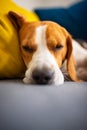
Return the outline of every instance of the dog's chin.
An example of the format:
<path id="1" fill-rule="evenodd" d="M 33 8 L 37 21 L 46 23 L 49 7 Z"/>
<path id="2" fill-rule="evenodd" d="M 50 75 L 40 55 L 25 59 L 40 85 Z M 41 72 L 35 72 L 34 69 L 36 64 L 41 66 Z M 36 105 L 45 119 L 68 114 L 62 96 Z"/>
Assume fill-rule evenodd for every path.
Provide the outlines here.
<path id="1" fill-rule="evenodd" d="M 47 84 L 40 83 L 36 83 L 33 79 L 25 77 L 23 80 L 23 81 L 25 84 L 38 85 L 60 85 L 64 83 L 64 79 L 63 77 L 61 81 L 57 80 L 55 82 L 55 79 L 51 81 Z"/>

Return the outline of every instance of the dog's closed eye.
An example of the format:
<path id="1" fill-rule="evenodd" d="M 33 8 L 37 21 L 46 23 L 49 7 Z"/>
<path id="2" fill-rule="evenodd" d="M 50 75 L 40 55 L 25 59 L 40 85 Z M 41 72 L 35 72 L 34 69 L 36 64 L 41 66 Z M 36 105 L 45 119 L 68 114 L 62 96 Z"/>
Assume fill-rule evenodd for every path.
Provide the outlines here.
<path id="1" fill-rule="evenodd" d="M 62 49 L 64 47 L 62 45 L 58 45 L 52 49 L 55 51 Z"/>
<path id="2" fill-rule="evenodd" d="M 34 52 L 34 49 L 33 49 L 28 46 L 22 46 L 23 50 L 27 52 L 32 53 Z"/>

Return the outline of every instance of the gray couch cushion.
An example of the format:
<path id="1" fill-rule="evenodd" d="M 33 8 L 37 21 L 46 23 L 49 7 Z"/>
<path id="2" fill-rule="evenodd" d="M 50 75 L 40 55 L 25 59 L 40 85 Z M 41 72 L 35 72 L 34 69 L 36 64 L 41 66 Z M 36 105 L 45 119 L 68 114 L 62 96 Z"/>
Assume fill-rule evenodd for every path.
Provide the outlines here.
<path id="1" fill-rule="evenodd" d="M 4 81 L 0 81 L 0 130 L 87 130 L 87 82 L 81 83 L 67 82 L 63 85 L 57 86 L 36 86 L 26 85 L 21 82 L 22 81 L 14 80 L 2 80 Z"/>

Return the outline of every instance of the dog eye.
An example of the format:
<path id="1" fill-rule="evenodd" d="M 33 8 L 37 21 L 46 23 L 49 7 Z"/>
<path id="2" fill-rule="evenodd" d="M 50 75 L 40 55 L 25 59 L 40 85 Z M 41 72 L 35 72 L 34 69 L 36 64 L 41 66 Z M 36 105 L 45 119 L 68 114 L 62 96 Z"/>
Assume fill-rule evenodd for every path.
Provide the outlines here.
<path id="1" fill-rule="evenodd" d="M 29 46 L 22 46 L 23 49 L 27 52 L 33 53 L 31 52 L 35 51 L 31 48 L 29 48 Z"/>
<path id="2" fill-rule="evenodd" d="M 52 49 L 55 51 L 62 49 L 64 47 L 62 45 L 58 45 Z"/>

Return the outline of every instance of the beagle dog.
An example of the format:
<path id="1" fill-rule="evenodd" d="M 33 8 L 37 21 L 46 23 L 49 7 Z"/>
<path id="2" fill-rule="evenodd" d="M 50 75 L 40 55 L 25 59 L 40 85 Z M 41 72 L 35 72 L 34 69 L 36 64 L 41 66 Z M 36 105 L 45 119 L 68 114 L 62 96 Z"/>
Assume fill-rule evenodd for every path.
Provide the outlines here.
<path id="1" fill-rule="evenodd" d="M 57 85 L 62 84 L 64 83 L 64 79 L 65 77 L 65 80 L 68 74 L 68 79 L 75 81 L 80 81 L 79 79 L 83 80 L 87 80 L 87 50 L 81 47 L 76 41 L 72 40 L 71 35 L 62 27 L 56 23 L 51 21 L 45 21 L 31 22 L 27 21 L 25 17 L 15 12 L 11 11 L 9 13 L 9 17 L 11 21 L 18 31 L 19 38 L 20 42 L 20 48 L 22 57 L 27 68 L 26 70 L 24 80 L 23 78 L 24 83 L 35 84 L 55 84 Z M 84 69 L 84 73 L 83 71 Z"/>

